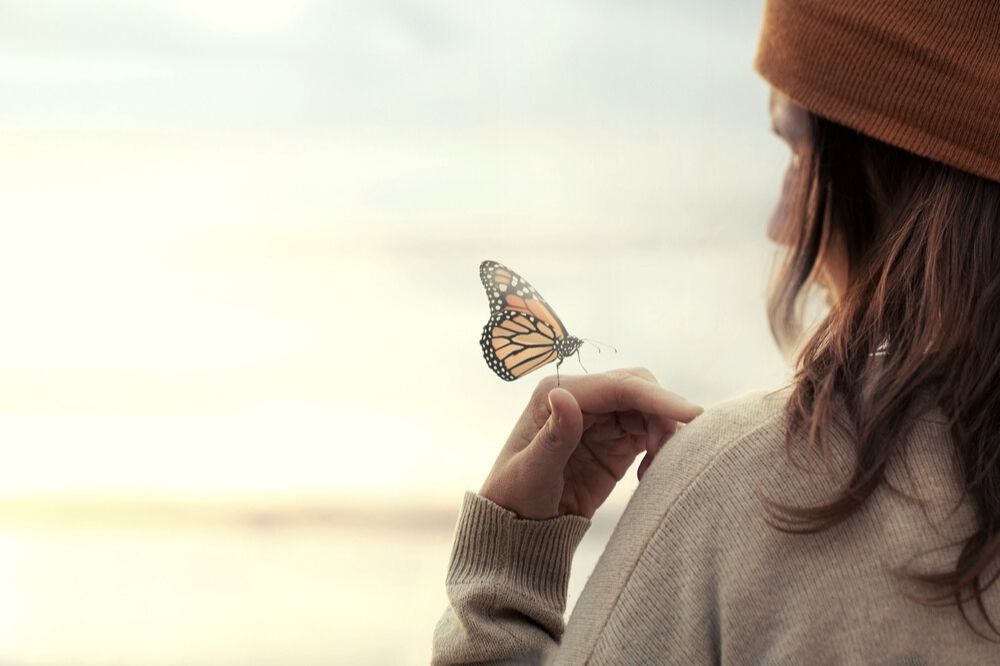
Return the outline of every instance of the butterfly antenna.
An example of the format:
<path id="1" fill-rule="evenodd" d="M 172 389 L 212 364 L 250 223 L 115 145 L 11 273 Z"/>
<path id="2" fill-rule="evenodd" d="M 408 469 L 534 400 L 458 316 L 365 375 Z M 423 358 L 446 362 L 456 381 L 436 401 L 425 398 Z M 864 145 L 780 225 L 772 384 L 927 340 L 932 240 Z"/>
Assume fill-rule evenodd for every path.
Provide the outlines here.
<path id="1" fill-rule="evenodd" d="M 619 353 L 618 352 L 617 348 L 609 344 L 596 341 L 591 339 L 581 338 L 583 340 L 590 343 L 594 344 L 597 348 L 600 354 L 601 350 L 600 344 L 601 345 L 607 346 L 614 350 L 615 353 Z"/>

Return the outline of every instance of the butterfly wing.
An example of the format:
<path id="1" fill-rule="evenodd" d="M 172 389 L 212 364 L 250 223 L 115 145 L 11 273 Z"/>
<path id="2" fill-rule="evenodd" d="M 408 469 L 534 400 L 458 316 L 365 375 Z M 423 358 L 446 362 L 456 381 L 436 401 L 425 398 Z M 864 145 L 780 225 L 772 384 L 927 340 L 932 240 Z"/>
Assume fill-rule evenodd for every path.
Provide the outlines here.
<path id="1" fill-rule="evenodd" d="M 514 311 L 530 315 L 543 322 L 553 331 L 553 337 L 560 339 L 565 338 L 567 334 L 565 326 L 545 300 L 529 282 L 510 269 L 497 262 L 488 260 L 482 262 L 480 266 L 481 281 L 487 293 L 492 315 L 504 311 Z"/>
<path id="2" fill-rule="evenodd" d="M 485 327 L 481 339 L 481 346 L 488 365 L 502 379 L 512 381 L 558 358 L 556 347 L 556 331 L 546 322 L 527 312 L 509 309 L 502 309 L 493 313 Z"/>

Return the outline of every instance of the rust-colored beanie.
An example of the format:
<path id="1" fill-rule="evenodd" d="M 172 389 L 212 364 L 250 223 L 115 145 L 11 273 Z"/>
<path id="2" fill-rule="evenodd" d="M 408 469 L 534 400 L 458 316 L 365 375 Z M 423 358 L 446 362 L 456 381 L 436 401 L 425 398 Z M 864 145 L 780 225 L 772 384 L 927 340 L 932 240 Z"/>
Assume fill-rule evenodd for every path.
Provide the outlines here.
<path id="1" fill-rule="evenodd" d="M 767 0 L 762 32 L 754 67 L 768 82 L 807 110 L 887 143 L 1000 183 L 1000 0 Z"/>

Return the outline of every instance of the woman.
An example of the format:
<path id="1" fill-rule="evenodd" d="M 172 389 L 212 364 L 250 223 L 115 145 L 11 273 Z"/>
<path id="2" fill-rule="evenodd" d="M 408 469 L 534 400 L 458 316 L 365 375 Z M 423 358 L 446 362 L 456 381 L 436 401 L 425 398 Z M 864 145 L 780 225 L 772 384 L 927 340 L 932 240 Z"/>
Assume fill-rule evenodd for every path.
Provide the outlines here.
<path id="1" fill-rule="evenodd" d="M 434 662 L 687 663 L 998 663 L 1000 655 L 1000 526 L 1000 5 L 990 0 L 944 3 L 937 0 L 772 0 L 767 7 L 756 68 L 772 85 L 773 128 L 791 147 L 792 160 L 769 232 L 785 256 L 768 301 L 772 329 L 780 346 L 796 355 L 795 380 L 779 392 L 750 394 L 706 411 L 659 387 L 649 372 L 639 369 L 541 382 L 479 494 L 466 494 L 447 580 L 451 603 L 435 631 Z M 642 451 L 639 485 L 563 630 L 566 586 L 572 555 L 597 508 Z M 815 285 L 825 290 L 830 311 L 811 331 L 800 326 L 801 307 Z"/>

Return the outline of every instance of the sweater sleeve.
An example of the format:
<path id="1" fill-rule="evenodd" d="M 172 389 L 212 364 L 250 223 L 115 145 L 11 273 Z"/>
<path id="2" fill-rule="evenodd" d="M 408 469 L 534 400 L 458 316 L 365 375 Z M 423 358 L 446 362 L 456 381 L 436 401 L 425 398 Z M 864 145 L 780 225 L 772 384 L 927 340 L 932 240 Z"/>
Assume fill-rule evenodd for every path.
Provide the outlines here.
<path id="1" fill-rule="evenodd" d="M 475 493 L 467 492 L 461 510 L 446 581 L 449 603 L 434 632 L 432 664 L 495 663 L 544 663 L 556 655 L 563 632 L 568 580 L 573 555 L 591 522 L 580 516 L 564 516 L 547 520 L 526 520 Z"/>

